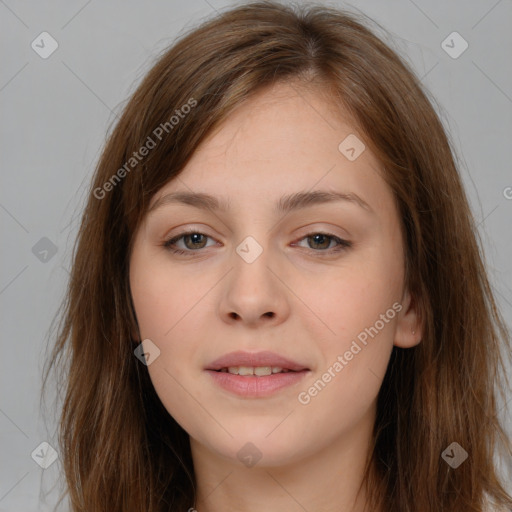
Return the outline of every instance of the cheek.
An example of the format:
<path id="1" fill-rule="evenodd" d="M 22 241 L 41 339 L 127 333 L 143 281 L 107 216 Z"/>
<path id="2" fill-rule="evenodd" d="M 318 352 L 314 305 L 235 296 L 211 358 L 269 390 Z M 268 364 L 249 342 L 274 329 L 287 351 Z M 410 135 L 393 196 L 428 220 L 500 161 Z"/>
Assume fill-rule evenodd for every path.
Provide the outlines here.
<path id="1" fill-rule="evenodd" d="M 134 306 L 142 337 L 159 339 L 165 341 L 181 323 L 186 322 L 194 315 L 194 310 L 200 302 L 208 289 L 208 280 L 201 276 L 194 277 L 192 273 L 184 279 L 183 273 L 180 269 L 156 258 L 147 257 L 143 260 L 133 257 L 130 274 L 130 284 Z"/>
<path id="2" fill-rule="evenodd" d="M 334 272 L 330 272 L 315 282 L 315 287 L 305 282 L 301 292 L 304 302 L 312 308 L 326 327 L 326 340 L 344 342 L 355 337 L 366 328 L 374 325 L 392 306 L 395 302 L 400 301 L 403 275 L 400 259 L 395 256 L 386 258 L 381 254 L 377 254 L 377 249 L 368 252 L 362 257 L 353 258 L 350 263 Z M 390 331 L 389 324 L 395 324 L 386 320 L 393 320 L 396 315 L 396 311 L 392 309 L 385 319 L 385 328 L 379 323 L 379 327 L 384 331 Z"/>

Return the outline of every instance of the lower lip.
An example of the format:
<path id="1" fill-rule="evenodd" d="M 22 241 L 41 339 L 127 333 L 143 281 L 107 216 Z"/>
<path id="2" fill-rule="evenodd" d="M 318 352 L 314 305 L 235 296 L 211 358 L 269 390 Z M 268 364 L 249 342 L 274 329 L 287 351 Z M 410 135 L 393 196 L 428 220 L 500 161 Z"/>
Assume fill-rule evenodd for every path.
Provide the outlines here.
<path id="1" fill-rule="evenodd" d="M 284 388 L 299 383 L 309 372 L 309 370 L 294 372 L 278 373 L 267 376 L 242 376 L 225 372 L 206 370 L 212 377 L 215 383 L 224 389 L 239 396 L 248 398 L 269 396 L 276 393 Z"/>

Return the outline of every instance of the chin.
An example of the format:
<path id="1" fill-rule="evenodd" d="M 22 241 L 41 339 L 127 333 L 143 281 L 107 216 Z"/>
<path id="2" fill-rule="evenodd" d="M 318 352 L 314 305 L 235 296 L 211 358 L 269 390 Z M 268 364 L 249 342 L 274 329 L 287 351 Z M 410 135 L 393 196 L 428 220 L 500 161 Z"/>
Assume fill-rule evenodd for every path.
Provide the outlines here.
<path id="1" fill-rule="evenodd" d="M 210 440 L 207 444 L 220 456 L 232 463 L 249 468 L 281 467 L 298 462 L 304 455 L 298 444 L 300 438 L 291 436 L 284 428 L 280 436 L 276 431 L 269 434 L 272 429 L 244 429 L 236 431 L 228 429 L 234 438 L 226 436 L 222 439 Z"/>

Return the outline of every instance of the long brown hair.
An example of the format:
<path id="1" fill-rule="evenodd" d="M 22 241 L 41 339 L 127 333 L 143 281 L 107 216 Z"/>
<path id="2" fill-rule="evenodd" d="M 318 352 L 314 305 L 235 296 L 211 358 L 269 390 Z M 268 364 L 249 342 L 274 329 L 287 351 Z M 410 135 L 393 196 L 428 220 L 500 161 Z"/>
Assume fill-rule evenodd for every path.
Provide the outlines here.
<path id="1" fill-rule="evenodd" d="M 485 269 L 483 251 L 447 135 L 418 79 L 403 60 L 367 28 L 367 18 L 320 5 L 284 5 L 273 2 L 256 2 L 237 6 L 203 23 L 161 55 L 133 94 L 105 145 L 95 173 L 74 249 L 71 275 L 43 385 L 54 366 L 63 370 L 57 383 L 65 394 L 59 425 L 60 453 L 73 512 L 186 510 L 194 504 L 196 487 L 188 435 L 165 410 L 154 390 L 146 368 L 133 354 L 140 340 L 127 277 L 133 237 L 148 208 L 149 199 L 165 184 L 178 175 L 199 145 L 243 101 L 264 88 L 281 81 L 313 88 L 349 113 L 385 171 L 385 179 L 393 191 L 401 218 L 406 259 L 406 283 L 418 304 L 423 326 L 422 343 L 411 349 L 394 348 L 379 396 L 372 451 L 369 455 L 366 479 L 370 510 L 438 512 L 482 512 L 487 501 L 512 507 L 512 500 L 498 474 L 493 458 L 494 453 L 512 456 L 512 446 L 497 416 L 508 386 L 503 355 L 511 352 L 509 333 L 495 303 Z M 455 470 L 443 460 L 442 453 L 455 441 L 468 452 L 468 459 Z M 150 146 L 149 138 L 155 144 L 142 159 L 140 148 Z"/>

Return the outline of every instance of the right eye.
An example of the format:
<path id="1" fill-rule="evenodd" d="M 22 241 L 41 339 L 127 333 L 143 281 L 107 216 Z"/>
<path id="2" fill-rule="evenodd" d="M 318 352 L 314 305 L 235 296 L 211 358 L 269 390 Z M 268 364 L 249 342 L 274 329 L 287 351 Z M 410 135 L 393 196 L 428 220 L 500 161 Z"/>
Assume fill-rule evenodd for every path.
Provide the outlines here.
<path id="1" fill-rule="evenodd" d="M 205 247 L 204 243 L 206 239 L 211 237 L 197 231 L 193 230 L 186 230 L 168 240 L 164 242 L 163 246 L 172 253 L 185 255 L 194 252 L 198 252 L 198 249 Z M 187 245 L 187 240 L 191 240 L 190 241 L 191 246 L 196 245 L 196 247 L 191 249 L 187 247 L 187 250 L 180 249 L 175 247 L 177 242 L 182 239 L 184 240 L 185 245 Z"/>

